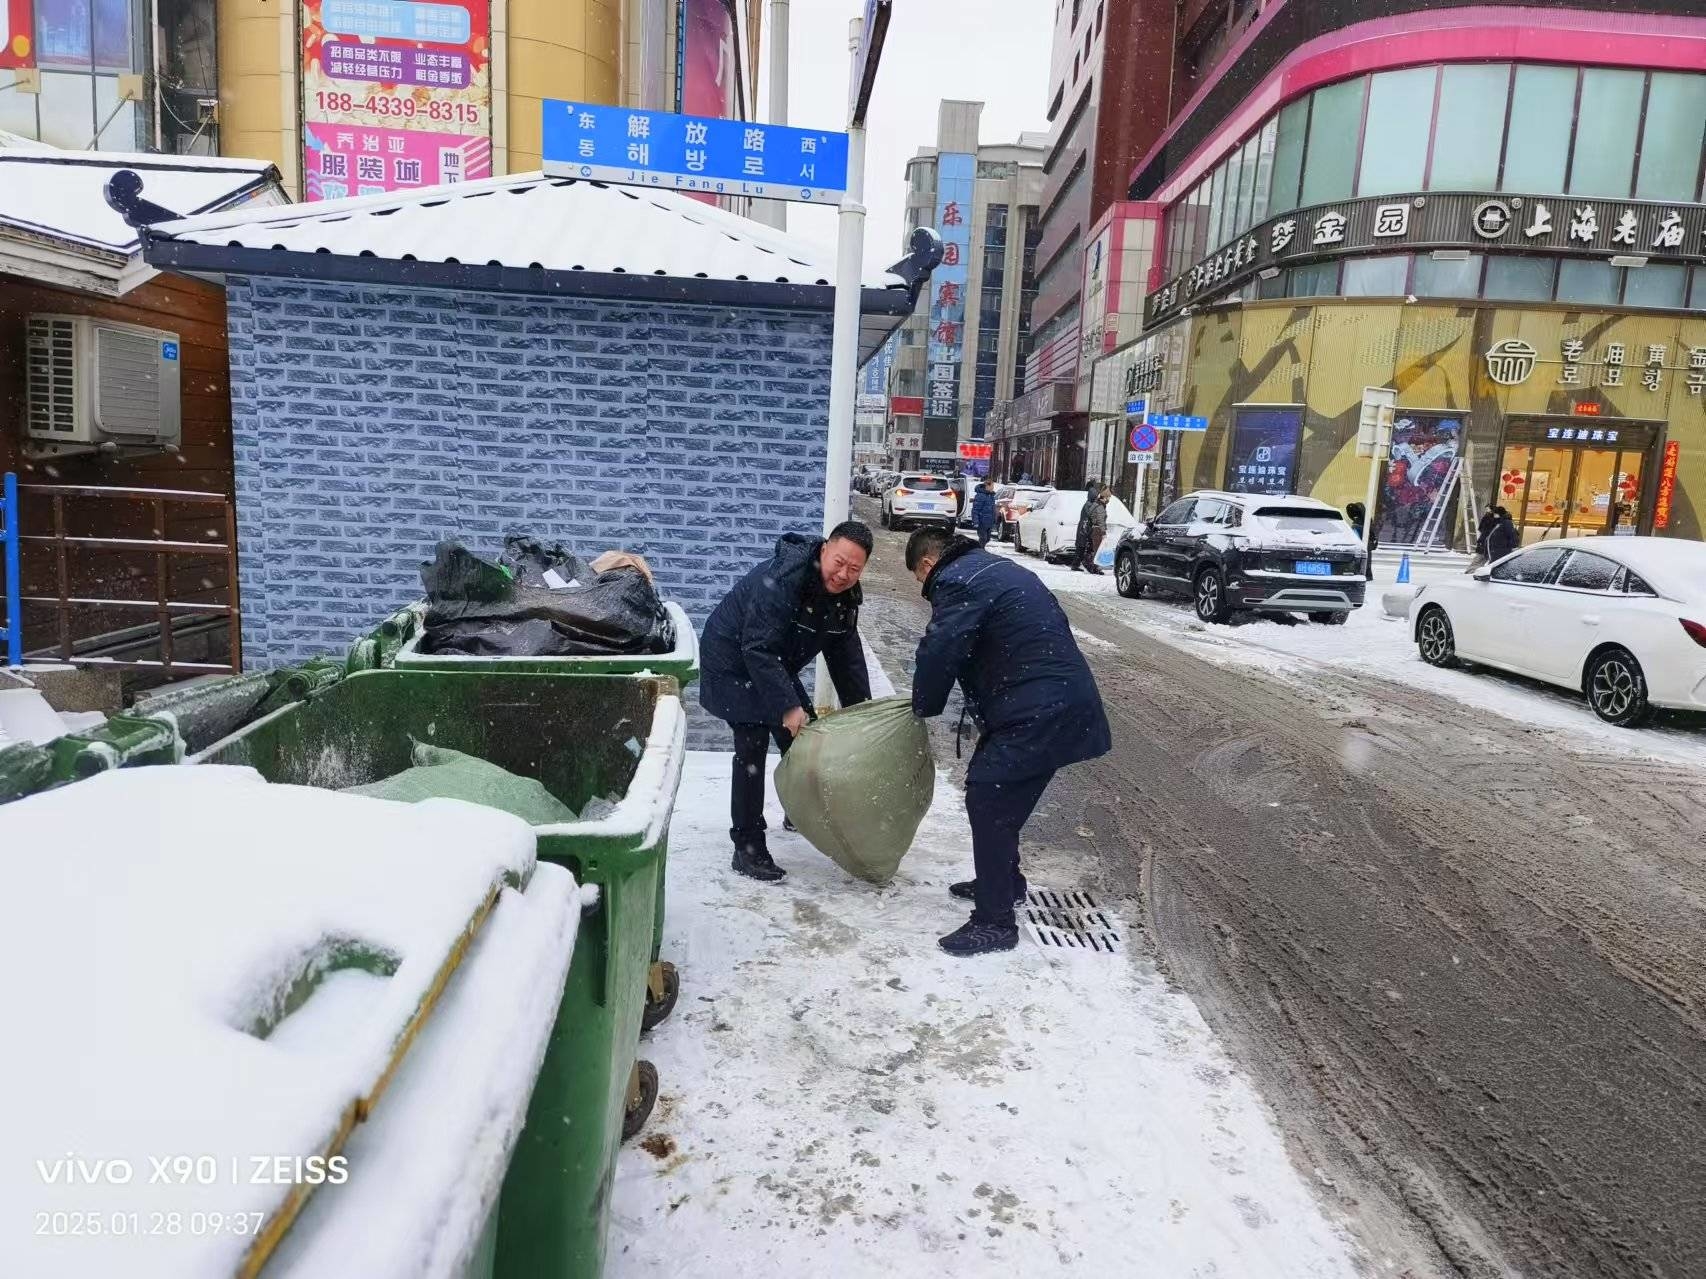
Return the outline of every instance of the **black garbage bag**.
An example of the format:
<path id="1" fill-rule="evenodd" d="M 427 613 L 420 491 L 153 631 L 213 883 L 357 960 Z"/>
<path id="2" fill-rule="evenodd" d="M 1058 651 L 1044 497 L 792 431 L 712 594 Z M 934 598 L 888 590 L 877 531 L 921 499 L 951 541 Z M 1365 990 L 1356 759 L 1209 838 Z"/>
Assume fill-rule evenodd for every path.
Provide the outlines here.
<path id="1" fill-rule="evenodd" d="M 623 655 L 669 652 L 675 645 L 674 627 L 651 582 L 639 569 L 624 567 L 601 573 L 589 585 L 575 589 L 551 589 L 517 584 L 507 599 L 495 601 L 429 599 L 420 653 L 525 657 Z"/>
<path id="2" fill-rule="evenodd" d="M 526 586 L 550 589 L 569 589 L 589 587 L 597 581 L 597 575 L 588 564 L 559 543 L 547 546 L 535 538 L 513 534 L 506 537 L 499 564 L 511 573 L 516 583 Z"/>
<path id="3" fill-rule="evenodd" d="M 442 600 L 492 602 L 508 599 L 515 583 L 509 569 L 476 556 L 458 542 L 446 540 L 438 543 L 434 560 L 421 566 L 421 576 L 427 599 L 434 602 Z"/>

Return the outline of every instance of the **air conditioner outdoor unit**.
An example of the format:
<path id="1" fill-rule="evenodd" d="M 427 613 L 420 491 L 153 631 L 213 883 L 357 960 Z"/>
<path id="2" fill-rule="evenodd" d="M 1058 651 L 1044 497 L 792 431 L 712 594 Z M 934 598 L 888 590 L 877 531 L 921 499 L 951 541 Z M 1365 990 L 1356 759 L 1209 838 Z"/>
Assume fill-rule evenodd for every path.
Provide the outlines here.
<path id="1" fill-rule="evenodd" d="M 177 446 L 181 437 L 180 388 L 180 340 L 176 333 L 82 316 L 37 313 L 28 318 L 26 332 L 27 396 L 26 426 L 29 439 L 39 444 L 97 447 L 110 443 L 133 446 Z"/>

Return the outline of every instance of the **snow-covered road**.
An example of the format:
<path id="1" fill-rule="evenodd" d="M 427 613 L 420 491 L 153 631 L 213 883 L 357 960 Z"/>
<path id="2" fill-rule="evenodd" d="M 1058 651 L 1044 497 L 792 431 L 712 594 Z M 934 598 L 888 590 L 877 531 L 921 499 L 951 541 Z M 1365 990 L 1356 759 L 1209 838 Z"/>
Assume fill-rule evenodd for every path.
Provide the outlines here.
<path id="1" fill-rule="evenodd" d="M 642 1140 L 623 1149 L 614 1196 L 609 1275 L 907 1277 L 957 1275 L 1352 1276 L 1354 1249 L 1291 1164 L 1269 1113 L 1186 998 L 1135 957 L 1049 954 L 1027 938 L 1014 953 L 956 962 L 933 944 L 964 917 L 945 887 L 971 870 L 961 795 L 946 779 L 896 882 L 882 890 L 854 881 L 798 838 L 774 833 L 771 847 L 790 876 L 776 887 L 740 879 L 727 868 L 727 755 L 698 753 L 689 758 L 672 832 L 665 954 L 681 967 L 681 1004 L 642 1048 L 661 1071 L 662 1097 Z M 1069 886 L 1065 859 L 1030 866 L 1033 882 Z"/>

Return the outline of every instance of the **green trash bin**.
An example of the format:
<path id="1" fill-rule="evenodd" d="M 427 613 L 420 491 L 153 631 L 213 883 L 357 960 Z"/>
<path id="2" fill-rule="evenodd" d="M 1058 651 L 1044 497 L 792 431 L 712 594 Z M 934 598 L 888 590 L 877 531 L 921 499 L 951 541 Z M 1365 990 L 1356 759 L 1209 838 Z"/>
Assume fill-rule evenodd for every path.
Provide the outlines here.
<path id="1" fill-rule="evenodd" d="M 667 653 L 629 656 L 511 657 L 424 654 L 419 651 L 426 604 L 418 603 L 393 615 L 355 646 L 352 652 L 383 655 L 380 659 L 400 670 L 461 671 L 495 669 L 553 674 L 653 674 L 673 677 L 683 689 L 697 680 L 699 673 L 698 640 L 691 620 L 680 605 L 666 600 L 664 606 L 671 619 L 676 638 L 674 649 Z M 661 960 L 667 889 L 667 860 L 660 866 L 644 1025 L 649 1031 L 672 1012 L 679 994 L 679 977 L 673 964 Z"/>
<path id="2" fill-rule="evenodd" d="M 581 884 L 597 885 L 599 902 L 582 921 L 559 1012 L 499 1204 L 495 1272 L 516 1279 L 590 1279 L 602 1270 L 612 1180 L 633 1076 L 655 926 L 653 918 L 672 807 L 683 764 L 685 719 L 676 682 L 666 677 L 550 675 L 488 667 L 450 672 L 390 669 L 359 673 L 242 730 L 195 757 L 195 762 L 252 766 L 270 781 L 337 788 L 370 783 L 409 768 L 412 739 L 464 752 L 539 781 L 577 812 L 599 800 L 613 800 L 588 820 L 537 828 L 539 860 L 565 865 Z"/>

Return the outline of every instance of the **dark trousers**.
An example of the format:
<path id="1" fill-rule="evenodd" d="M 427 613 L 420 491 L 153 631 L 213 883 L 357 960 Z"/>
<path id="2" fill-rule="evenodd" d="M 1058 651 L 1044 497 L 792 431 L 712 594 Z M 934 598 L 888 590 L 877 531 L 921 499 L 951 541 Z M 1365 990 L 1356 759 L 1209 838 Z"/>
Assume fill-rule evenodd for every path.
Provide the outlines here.
<path id="1" fill-rule="evenodd" d="M 1052 771 L 1020 782 L 982 783 L 968 782 L 965 789 L 967 811 L 972 831 L 976 881 L 974 917 L 981 922 L 1011 923 L 1020 875 L 1019 841 L 1021 832 L 1054 775 Z"/>
<path id="2" fill-rule="evenodd" d="M 976 526 L 978 541 L 980 547 L 986 546 L 991 538 L 994 527 L 993 522 L 979 522 Z"/>
<path id="3" fill-rule="evenodd" d="M 731 837 L 736 847 L 745 850 L 766 850 L 764 807 L 767 753 L 770 741 L 774 740 L 780 753 L 785 755 L 793 739 L 783 727 L 758 724 L 730 724 L 735 745 L 731 781 Z"/>

